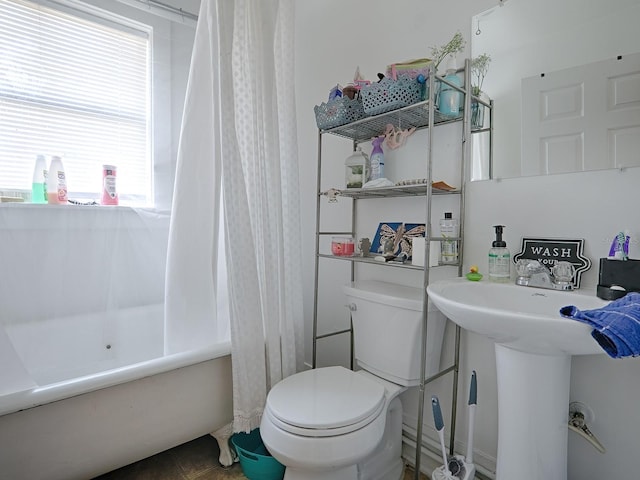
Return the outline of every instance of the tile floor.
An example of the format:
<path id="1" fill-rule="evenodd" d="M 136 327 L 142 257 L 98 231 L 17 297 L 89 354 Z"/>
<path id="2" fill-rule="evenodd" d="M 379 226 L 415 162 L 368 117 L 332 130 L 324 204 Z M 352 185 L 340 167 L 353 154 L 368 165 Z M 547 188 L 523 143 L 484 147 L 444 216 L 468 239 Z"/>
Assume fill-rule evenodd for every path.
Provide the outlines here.
<path id="1" fill-rule="evenodd" d="M 207 435 L 184 444 L 95 478 L 94 480 L 246 480 L 238 463 L 228 468 L 222 468 L 218 462 L 219 449 L 217 443 L 213 437 Z M 404 480 L 413 480 L 413 471 L 407 466 Z M 427 476 L 421 475 L 421 479 L 427 480 Z"/>

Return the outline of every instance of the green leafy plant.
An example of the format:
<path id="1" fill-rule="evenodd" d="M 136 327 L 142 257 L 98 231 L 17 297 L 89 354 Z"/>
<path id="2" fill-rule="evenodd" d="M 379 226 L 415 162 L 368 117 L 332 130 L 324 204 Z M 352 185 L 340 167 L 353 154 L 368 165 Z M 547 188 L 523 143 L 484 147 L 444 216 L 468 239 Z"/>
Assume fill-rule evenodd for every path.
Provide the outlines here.
<path id="1" fill-rule="evenodd" d="M 473 95 L 478 96 L 482 90 L 482 85 L 487 72 L 491 61 L 491 57 L 488 54 L 484 53 L 483 54 L 471 60 L 472 87 L 472 91 Z"/>
<path id="2" fill-rule="evenodd" d="M 437 46 L 431 47 L 431 54 L 436 70 L 441 62 L 450 54 L 455 54 L 461 52 L 465 48 L 466 42 L 464 38 L 460 32 L 457 32 L 449 42 L 441 46 Z"/>

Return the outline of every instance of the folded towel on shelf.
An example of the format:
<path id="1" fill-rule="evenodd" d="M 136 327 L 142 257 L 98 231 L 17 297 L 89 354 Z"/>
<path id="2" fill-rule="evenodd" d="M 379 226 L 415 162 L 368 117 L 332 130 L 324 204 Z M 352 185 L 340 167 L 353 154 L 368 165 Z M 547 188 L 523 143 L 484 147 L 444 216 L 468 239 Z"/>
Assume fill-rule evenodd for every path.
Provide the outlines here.
<path id="1" fill-rule="evenodd" d="M 640 293 L 631 292 L 601 308 L 582 311 L 574 306 L 566 306 L 560 309 L 560 314 L 564 317 L 573 319 L 587 324 L 593 327 L 592 336 L 605 351 L 613 358 L 636 356 L 640 355 Z"/>

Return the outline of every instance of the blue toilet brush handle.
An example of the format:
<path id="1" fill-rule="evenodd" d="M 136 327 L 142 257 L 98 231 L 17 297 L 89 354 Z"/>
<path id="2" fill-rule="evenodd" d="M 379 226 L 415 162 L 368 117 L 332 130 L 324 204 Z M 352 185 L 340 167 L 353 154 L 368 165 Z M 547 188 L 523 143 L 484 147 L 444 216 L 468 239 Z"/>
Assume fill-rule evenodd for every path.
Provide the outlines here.
<path id="1" fill-rule="evenodd" d="M 437 431 L 440 431 L 444 429 L 444 423 L 440 405 L 439 400 L 437 396 L 432 396 L 432 407 L 434 419 L 435 426 Z"/>
<path id="2" fill-rule="evenodd" d="M 477 405 L 477 385 L 476 372 L 475 369 L 472 373 L 471 381 L 470 386 L 470 391 L 468 405 Z"/>
<path id="3" fill-rule="evenodd" d="M 477 381 L 475 369 L 472 373 L 470 386 L 469 403 L 468 401 L 469 410 L 468 423 L 469 421 L 468 430 L 467 449 L 465 461 L 471 465 L 473 462 L 473 441 L 475 418 L 475 411 L 477 403 Z"/>
<path id="4" fill-rule="evenodd" d="M 434 419 L 434 423 L 439 436 L 440 444 L 442 452 L 443 460 L 443 470 L 446 475 L 450 475 L 451 474 L 448 467 L 448 461 L 444 437 L 444 423 L 441 409 L 438 397 L 434 395 L 432 398 L 432 408 Z"/>

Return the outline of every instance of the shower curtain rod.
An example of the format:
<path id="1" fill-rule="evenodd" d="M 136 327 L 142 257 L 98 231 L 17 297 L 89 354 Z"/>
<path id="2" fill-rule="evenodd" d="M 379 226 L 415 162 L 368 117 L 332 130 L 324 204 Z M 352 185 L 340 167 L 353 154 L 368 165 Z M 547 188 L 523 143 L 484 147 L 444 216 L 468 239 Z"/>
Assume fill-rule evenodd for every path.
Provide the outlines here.
<path id="1" fill-rule="evenodd" d="M 190 12 L 186 11 L 181 8 L 177 8 L 165 3 L 155 0 L 132 0 L 135 2 L 149 7 L 153 7 L 182 17 L 197 22 L 198 16 Z"/>

